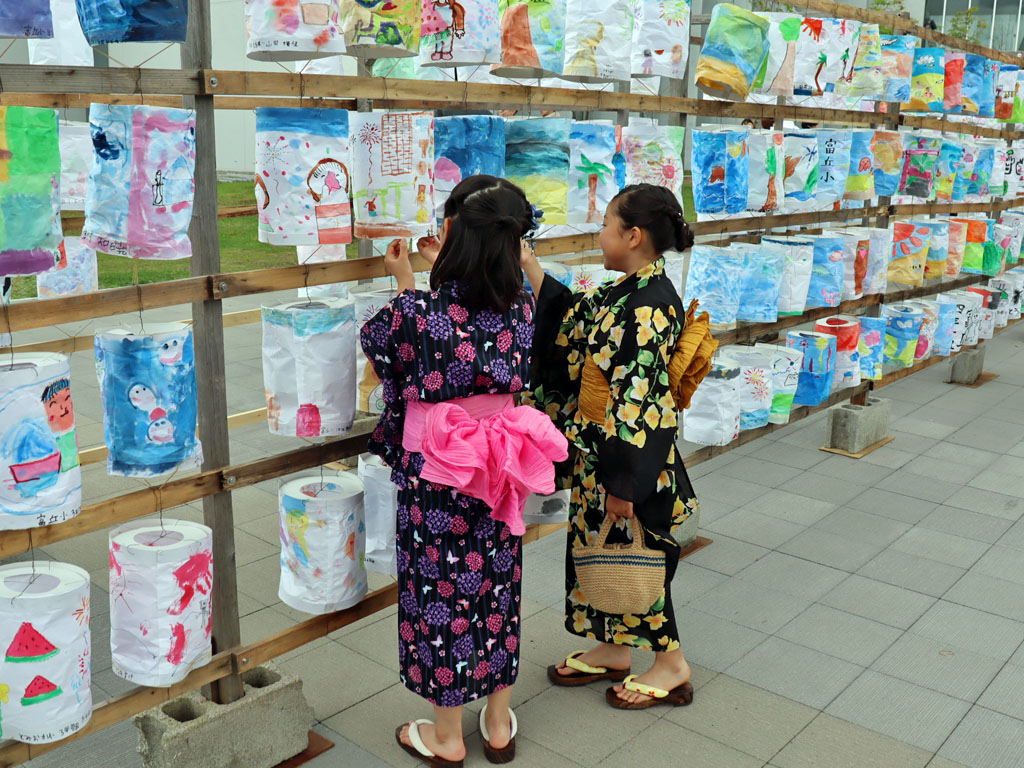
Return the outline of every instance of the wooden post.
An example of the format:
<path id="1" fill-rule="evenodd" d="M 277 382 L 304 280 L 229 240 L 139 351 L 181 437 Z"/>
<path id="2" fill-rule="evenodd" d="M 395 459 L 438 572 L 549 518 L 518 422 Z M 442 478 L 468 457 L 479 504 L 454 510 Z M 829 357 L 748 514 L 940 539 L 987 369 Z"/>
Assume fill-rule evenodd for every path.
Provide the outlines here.
<path id="1" fill-rule="evenodd" d="M 225 383 L 224 342 L 221 300 L 210 299 L 192 304 L 193 330 L 199 405 L 199 433 L 204 452 L 203 471 L 230 465 Z M 196 276 L 219 273 L 221 266 L 218 229 L 216 145 L 213 95 L 193 97 L 196 120 L 195 204 L 190 234 L 194 249 L 191 261 L 191 275 Z M 203 499 L 204 522 L 213 532 L 214 574 L 212 636 L 214 654 L 240 645 L 232 499 L 227 491 Z M 210 0 L 193 0 L 189 4 L 187 40 L 180 51 L 183 69 L 207 69 L 212 67 Z M 230 703 L 244 694 L 240 675 L 230 675 L 211 684 L 211 699 L 218 703 Z"/>

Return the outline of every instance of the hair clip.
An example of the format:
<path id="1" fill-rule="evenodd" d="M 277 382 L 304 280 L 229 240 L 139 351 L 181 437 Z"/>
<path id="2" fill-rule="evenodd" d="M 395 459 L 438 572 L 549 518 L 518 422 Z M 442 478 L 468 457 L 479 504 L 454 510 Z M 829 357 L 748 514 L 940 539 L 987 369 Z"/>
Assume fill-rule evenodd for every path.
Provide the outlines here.
<path id="1" fill-rule="evenodd" d="M 530 204 L 531 210 L 531 221 L 528 233 L 531 234 L 536 233 L 540 226 L 540 224 L 544 217 L 544 211 L 536 206 L 537 205 Z"/>

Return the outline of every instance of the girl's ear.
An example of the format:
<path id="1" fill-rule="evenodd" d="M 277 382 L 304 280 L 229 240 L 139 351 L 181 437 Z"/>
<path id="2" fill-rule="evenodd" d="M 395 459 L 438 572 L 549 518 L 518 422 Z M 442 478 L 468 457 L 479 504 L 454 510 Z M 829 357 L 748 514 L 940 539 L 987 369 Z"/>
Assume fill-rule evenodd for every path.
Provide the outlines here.
<path id="1" fill-rule="evenodd" d="M 639 227 L 633 227 L 625 233 L 628 244 L 631 249 L 637 248 L 642 245 L 644 238 L 644 231 Z"/>
<path id="2" fill-rule="evenodd" d="M 451 223 L 449 218 L 444 218 L 441 226 L 440 233 L 440 237 L 439 239 L 442 244 L 446 240 L 449 233 Z"/>

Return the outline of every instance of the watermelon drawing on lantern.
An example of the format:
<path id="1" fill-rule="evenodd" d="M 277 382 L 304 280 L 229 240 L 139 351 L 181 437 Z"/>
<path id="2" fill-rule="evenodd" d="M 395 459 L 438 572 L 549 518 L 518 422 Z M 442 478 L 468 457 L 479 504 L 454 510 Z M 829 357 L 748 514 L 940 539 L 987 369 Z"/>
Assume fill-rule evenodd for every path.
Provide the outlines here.
<path id="1" fill-rule="evenodd" d="M 34 628 L 30 622 L 23 622 L 20 626 L 12 641 L 7 649 L 4 660 L 8 663 L 26 663 L 39 662 L 51 658 L 59 653 L 59 649 Z"/>

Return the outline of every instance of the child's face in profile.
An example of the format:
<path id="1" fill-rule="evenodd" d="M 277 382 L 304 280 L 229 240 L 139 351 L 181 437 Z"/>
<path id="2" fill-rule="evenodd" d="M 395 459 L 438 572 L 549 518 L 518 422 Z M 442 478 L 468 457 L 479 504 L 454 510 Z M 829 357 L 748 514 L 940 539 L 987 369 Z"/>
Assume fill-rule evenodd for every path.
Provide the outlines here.
<path id="1" fill-rule="evenodd" d="M 52 431 L 59 434 L 72 429 L 74 425 L 73 405 L 69 388 L 65 388 L 54 395 L 45 405 L 49 425 Z"/>
<path id="2" fill-rule="evenodd" d="M 610 205 L 606 211 L 603 221 L 603 227 L 599 236 L 599 244 L 603 253 L 605 269 L 620 271 L 626 271 L 626 263 L 630 254 L 631 235 L 634 230 L 624 230 L 622 221 L 614 210 L 614 205 Z"/>

